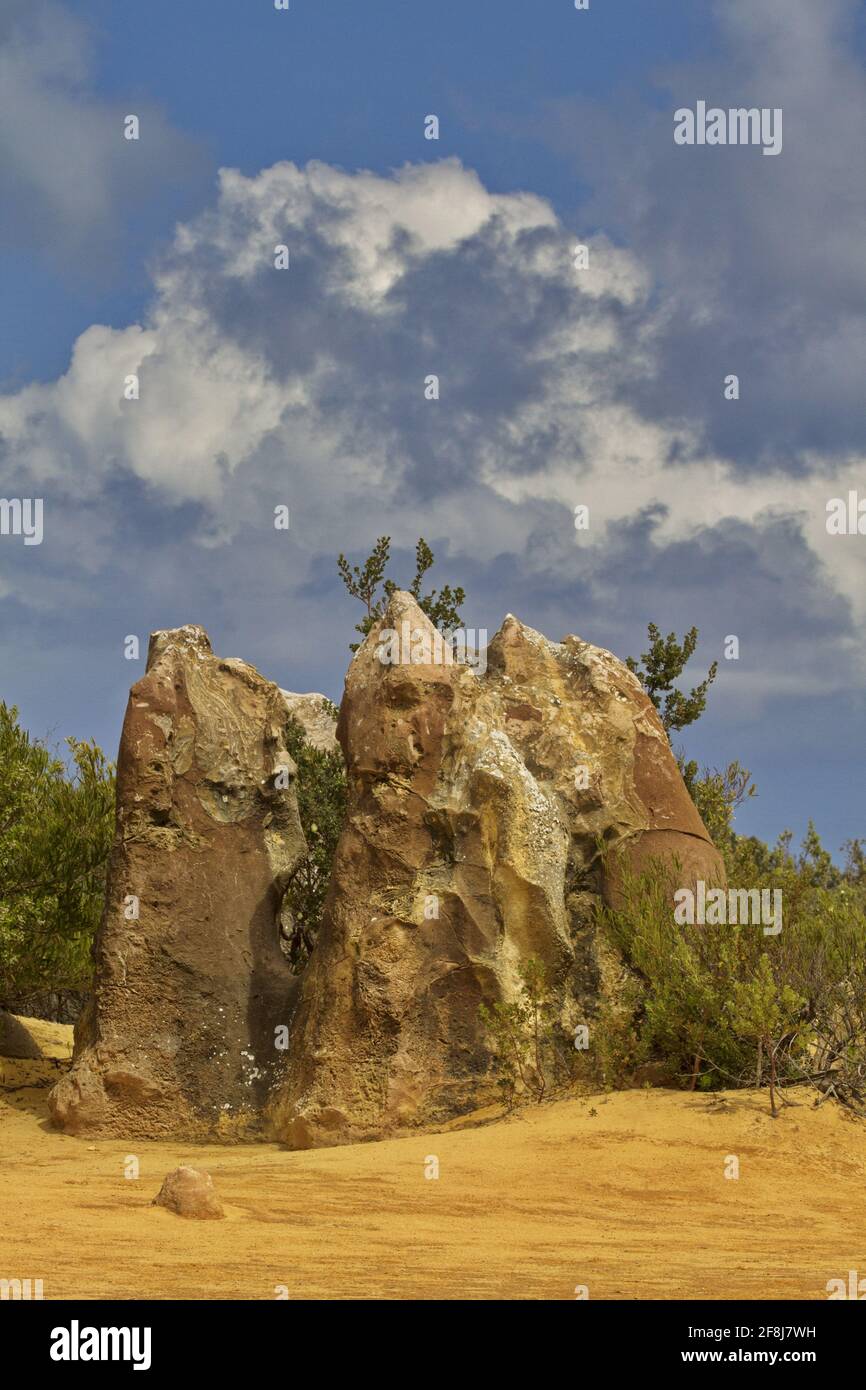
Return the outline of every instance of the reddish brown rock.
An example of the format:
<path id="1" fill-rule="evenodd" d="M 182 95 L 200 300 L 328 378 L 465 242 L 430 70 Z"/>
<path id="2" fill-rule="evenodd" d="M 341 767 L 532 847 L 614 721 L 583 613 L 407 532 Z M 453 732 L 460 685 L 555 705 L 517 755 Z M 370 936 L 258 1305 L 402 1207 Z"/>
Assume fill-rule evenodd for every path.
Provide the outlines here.
<path id="1" fill-rule="evenodd" d="M 180 1166 L 166 1176 L 158 1193 L 151 1204 L 164 1207 L 182 1217 L 196 1219 L 221 1219 L 225 1213 L 215 1190 L 210 1174 L 185 1166 Z"/>
<path id="2" fill-rule="evenodd" d="M 95 992 L 77 1025 L 73 1065 L 49 1097 L 53 1122 L 65 1130 L 141 1137 L 238 1135 L 254 1127 L 280 1054 L 275 1047 L 275 1029 L 288 1022 L 295 983 L 280 949 L 277 919 L 288 875 L 305 850 L 292 781 L 295 769 L 283 742 L 288 710 L 278 688 L 243 661 L 214 657 L 206 632 L 193 626 L 152 635 L 146 674 L 131 690 L 119 752 L 116 837 L 109 867 L 105 911 L 95 947 Z"/>
<path id="3" fill-rule="evenodd" d="M 711 880 L 721 876 L 720 861 L 686 791 L 656 711 L 631 672 L 609 653 L 572 637 L 555 644 L 509 615 L 488 649 L 485 674 L 435 657 L 434 631 L 409 594 L 397 592 L 380 624 L 370 633 L 349 668 L 338 728 L 350 783 L 348 818 L 337 851 L 323 927 L 302 983 L 290 1039 L 286 1077 L 271 1107 L 272 1133 L 294 1148 L 345 1142 L 441 1123 L 495 1099 L 492 1042 L 479 1017 L 479 1006 L 517 998 L 520 966 L 531 956 L 543 962 L 555 1001 L 557 1025 L 567 1048 L 577 1026 L 594 1018 L 601 1000 L 614 997 L 623 971 L 594 926 L 594 906 L 618 893 L 617 855 L 600 856 L 600 844 L 619 851 L 637 868 L 652 854 L 685 860 L 684 871 Z M 383 638 L 406 622 L 415 635 L 408 664 L 382 664 Z"/>

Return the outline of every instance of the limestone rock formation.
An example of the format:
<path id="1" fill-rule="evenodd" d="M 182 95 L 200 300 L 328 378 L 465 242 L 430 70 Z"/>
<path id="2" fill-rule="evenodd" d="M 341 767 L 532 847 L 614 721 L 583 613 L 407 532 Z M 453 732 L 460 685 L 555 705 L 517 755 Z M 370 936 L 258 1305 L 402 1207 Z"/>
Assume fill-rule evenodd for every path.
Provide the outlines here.
<path id="1" fill-rule="evenodd" d="M 209 1173 L 182 1165 L 167 1175 L 151 1205 L 162 1206 L 185 1218 L 202 1219 L 221 1219 L 225 1214 Z"/>
<path id="2" fill-rule="evenodd" d="M 323 695 L 315 693 L 299 694 L 281 690 L 281 694 L 291 717 L 303 728 L 308 743 L 313 747 L 323 752 L 335 752 L 339 747 L 336 736 L 336 719 L 330 711 L 329 703 Z"/>
<path id="3" fill-rule="evenodd" d="M 286 706 L 278 688 L 243 661 L 215 657 L 204 629 L 189 626 L 152 635 L 146 673 L 130 692 L 118 760 L 118 810 L 104 914 L 95 945 L 95 990 L 77 1025 L 72 1069 L 51 1092 L 53 1122 L 69 1132 L 113 1133 L 131 1137 L 237 1135 L 254 1124 L 281 1054 L 275 1049 L 275 1029 L 288 1022 L 295 983 L 279 947 L 277 919 L 286 882 L 305 849 L 292 780 L 296 770 L 285 748 Z"/>
<path id="4" fill-rule="evenodd" d="M 603 864 L 598 845 L 615 846 L 638 868 L 651 855 L 681 859 L 684 878 L 721 879 L 721 862 L 685 789 L 659 718 L 635 676 L 611 654 L 571 636 L 556 644 L 509 616 L 489 646 L 483 675 L 456 663 L 410 595 L 399 591 L 349 667 L 338 727 L 349 779 L 349 814 L 337 851 L 322 930 L 302 982 L 289 1042 L 286 1079 L 270 1104 L 271 1133 L 294 1148 L 345 1142 L 441 1123 L 494 1099 L 491 1042 L 479 1019 L 479 1004 L 513 1000 L 519 991 L 519 966 L 531 956 L 543 961 L 564 1039 L 568 1040 L 616 984 L 617 969 L 593 925 L 593 904 L 619 891 L 615 855 Z M 389 632 L 406 638 L 391 665 L 382 661 Z"/>

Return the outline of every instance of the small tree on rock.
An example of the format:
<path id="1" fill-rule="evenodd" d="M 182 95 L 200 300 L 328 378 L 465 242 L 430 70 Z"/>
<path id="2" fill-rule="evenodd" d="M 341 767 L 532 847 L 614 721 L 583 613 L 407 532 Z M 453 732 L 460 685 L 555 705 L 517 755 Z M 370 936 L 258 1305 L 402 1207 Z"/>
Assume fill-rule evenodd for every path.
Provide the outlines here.
<path id="1" fill-rule="evenodd" d="M 349 594 L 365 604 L 366 614 L 356 628 L 363 640 L 381 618 L 392 594 L 400 587 L 394 580 L 384 577 L 390 556 L 390 537 L 383 536 L 378 539 L 372 552 L 362 566 L 351 566 L 343 553 L 338 556 L 338 570 Z M 443 586 L 439 591 L 434 589 L 425 595 L 420 594 L 424 577 L 435 561 L 433 554 L 423 537 L 418 539 L 415 555 L 415 574 L 409 589 L 423 612 L 440 631 L 453 631 L 461 626 L 460 607 L 465 601 L 465 592 L 462 587 Z M 360 643 L 352 643 L 349 648 L 354 652 L 358 650 Z"/>
<path id="2" fill-rule="evenodd" d="M 654 623 L 648 623 L 649 650 L 642 654 L 643 670 L 634 658 L 626 657 L 626 665 L 637 676 L 654 706 L 659 711 L 665 731 L 679 730 L 695 722 L 705 710 L 708 690 L 717 675 L 718 663 L 713 662 L 704 681 L 695 686 L 687 696 L 674 686 L 695 651 L 699 633 L 694 626 L 686 633 L 681 643 L 674 632 L 663 638 L 659 629 Z"/>

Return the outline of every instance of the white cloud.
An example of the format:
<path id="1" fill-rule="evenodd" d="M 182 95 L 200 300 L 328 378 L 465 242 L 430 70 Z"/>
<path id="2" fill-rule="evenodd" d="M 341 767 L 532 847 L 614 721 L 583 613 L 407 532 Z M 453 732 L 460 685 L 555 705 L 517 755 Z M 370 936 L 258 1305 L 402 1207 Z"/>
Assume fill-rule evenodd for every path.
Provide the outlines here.
<path id="1" fill-rule="evenodd" d="M 657 550 L 739 522 L 760 532 L 780 516 L 793 518 L 813 556 L 858 617 L 866 616 L 862 546 L 826 536 L 823 506 L 862 477 L 862 461 L 849 457 L 832 465 L 813 458 L 799 476 L 774 471 L 746 474 L 702 450 L 699 423 L 652 423 L 626 402 L 635 383 L 653 382 L 656 317 L 645 267 L 601 236 L 591 241 L 590 271 L 574 270 L 575 237 L 537 196 L 493 194 L 455 160 L 402 168 L 391 177 L 282 163 L 252 178 L 224 169 L 215 206 L 178 230 L 172 251 L 155 275 L 155 296 L 145 323 L 118 330 L 95 324 L 79 337 L 64 377 L 0 398 L 0 437 L 7 465 L 60 496 L 96 498 L 110 482 L 132 475 L 168 507 L 187 500 L 205 505 L 208 518 L 195 540 L 220 553 L 240 527 L 284 500 L 293 508 L 295 543 L 309 555 L 365 546 L 381 532 L 446 534 L 454 551 L 482 561 L 510 551 L 537 577 L 553 560 L 531 537 L 546 506 L 590 504 L 593 524 L 584 544 L 583 563 L 602 566 L 611 535 L 645 509 L 661 507 L 650 540 Z M 424 402 L 422 378 L 433 369 L 442 375 L 442 400 Z M 290 245 L 291 270 L 274 270 L 274 245 Z M 124 379 L 140 376 L 141 400 L 123 400 Z M 575 541 L 564 513 L 559 550 Z M 784 582 L 785 557 L 771 558 Z"/>

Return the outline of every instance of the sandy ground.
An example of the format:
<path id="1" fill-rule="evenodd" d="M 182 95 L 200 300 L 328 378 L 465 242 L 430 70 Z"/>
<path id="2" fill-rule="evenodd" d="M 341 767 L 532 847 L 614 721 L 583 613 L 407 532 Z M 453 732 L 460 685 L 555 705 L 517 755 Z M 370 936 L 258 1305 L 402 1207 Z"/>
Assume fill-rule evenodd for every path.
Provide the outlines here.
<path id="1" fill-rule="evenodd" d="M 25 1020 L 46 1055 L 46 1061 L 0 1061 L 0 1276 L 43 1279 L 45 1298 L 273 1299 L 282 1285 L 290 1299 L 574 1299 L 577 1286 L 587 1286 L 591 1299 L 827 1298 L 827 1280 L 866 1270 L 866 1127 L 829 1102 L 816 1109 L 804 1091 L 776 1122 L 768 1114 L 766 1094 L 734 1093 L 712 1097 L 646 1089 L 534 1107 L 510 1119 L 433 1135 L 295 1154 L 272 1145 L 191 1147 L 71 1138 L 47 1127 L 44 1085 L 71 1052 L 71 1028 Z M 181 1162 L 208 1169 L 227 1210 L 223 1221 L 191 1222 L 149 1205 L 166 1172 Z M 740 1179 L 724 1178 L 727 1155 L 739 1157 Z M 141 1165 L 138 1179 L 125 1179 L 124 1165 L 133 1154 Z M 439 1179 L 424 1178 L 428 1155 L 439 1159 Z"/>

